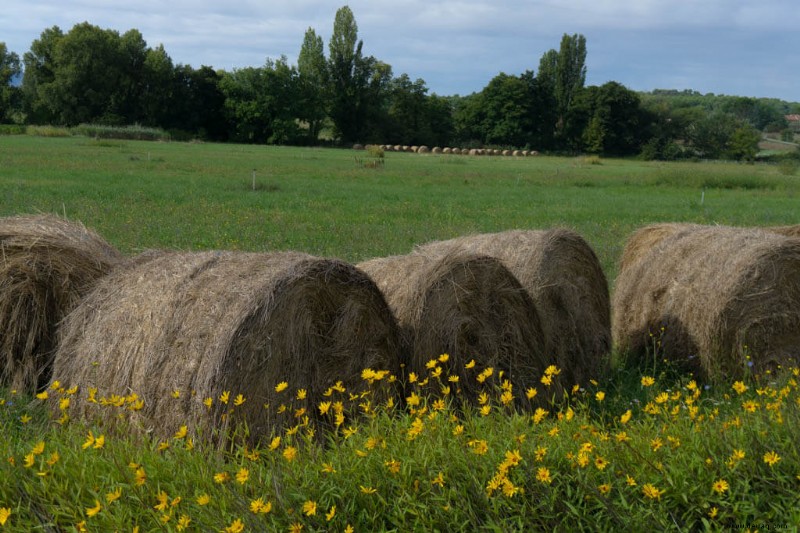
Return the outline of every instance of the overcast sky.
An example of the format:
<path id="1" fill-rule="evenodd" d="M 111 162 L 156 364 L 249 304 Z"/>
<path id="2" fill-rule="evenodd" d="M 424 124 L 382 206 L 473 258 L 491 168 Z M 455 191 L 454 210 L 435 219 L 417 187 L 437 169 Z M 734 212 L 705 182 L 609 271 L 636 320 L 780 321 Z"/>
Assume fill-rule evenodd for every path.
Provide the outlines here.
<path id="1" fill-rule="evenodd" d="M 587 37 L 587 84 L 599 85 L 614 80 L 638 92 L 661 88 L 800 101 L 800 2 L 794 0 L 353 0 L 347 3 L 354 12 L 365 53 L 391 65 L 395 76 L 406 72 L 412 79 L 423 78 L 430 91 L 441 95 L 466 94 L 481 90 L 497 73 L 517 74 L 537 68 L 542 53 L 559 46 L 561 35 L 579 33 Z M 150 47 L 162 44 L 175 63 L 226 69 L 263 65 L 266 59 L 286 55 L 294 65 L 307 27 L 313 27 L 328 45 L 336 11 L 345 1 L 304 0 L 3 0 L 0 10 L 0 41 L 21 57 L 44 29 L 57 25 L 65 32 L 81 21 L 121 32 L 138 28 Z"/>

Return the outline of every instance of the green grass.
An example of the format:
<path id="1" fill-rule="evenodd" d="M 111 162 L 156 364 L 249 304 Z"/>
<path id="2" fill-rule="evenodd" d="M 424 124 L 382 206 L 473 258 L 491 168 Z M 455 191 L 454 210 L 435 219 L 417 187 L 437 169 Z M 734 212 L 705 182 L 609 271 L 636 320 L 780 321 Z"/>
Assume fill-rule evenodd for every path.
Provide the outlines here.
<path id="1" fill-rule="evenodd" d="M 715 383 L 706 389 L 674 369 L 658 364 L 646 369 L 619 365 L 600 383 L 584 383 L 558 404 L 547 401 L 548 386 L 537 387 L 543 411 L 519 414 L 504 404 L 500 376 L 485 381 L 486 408 L 457 409 L 436 400 L 447 377 L 423 376 L 408 385 L 408 406 L 377 406 L 359 419 L 348 417 L 332 432 L 320 447 L 303 424 L 281 429 L 256 450 L 241 445 L 242 427 L 221 450 L 179 435 L 164 441 L 128 432 L 126 406 L 119 425 L 63 419 L 44 404 L 88 391 L 50 388 L 47 401 L 0 390 L 0 531 L 64 530 L 113 531 L 211 531 L 263 530 L 344 531 L 349 524 L 357 531 L 533 531 L 708 530 L 791 527 L 799 523 L 800 465 L 800 394 L 796 371 L 751 377 L 743 384 Z M 641 225 L 665 220 L 738 225 L 796 224 L 798 181 L 775 166 L 713 163 L 652 163 L 614 159 L 469 157 L 386 153 L 384 166 L 364 169 L 349 150 L 148 142 L 80 137 L 50 138 L 26 135 L 0 137 L 0 216 L 40 212 L 58 212 L 92 227 L 127 255 L 149 248 L 272 250 L 296 250 L 353 261 L 409 251 L 414 244 L 476 232 L 567 226 L 580 232 L 595 249 L 612 284 L 625 236 Z M 289 385 L 286 408 L 320 409 L 303 403 Z M 342 392 L 346 413 L 358 407 Z"/>
<path id="2" fill-rule="evenodd" d="M 797 222 L 796 205 L 800 185 L 795 177 L 782 174 L 777 166 L 722 163 L 659 163 L 606 159 L 600 165 L 584 164 L 581 158 L 513 158 L 420 155 L 411 153 L 386 153 L 383 168 L 361 168 L 351 150 L 97 140 L 81 137 L 55 139 L 24 136 L 0 137 L 0 216 L 43 211 L 64 214 L 95 229 L 126 254 L 156 247 L 188 249 L 295 250 L 354 261 L 381 255 L 407 253 L 415 244 L 476 232 L 563 226 L 575 229 L 592 244 L 611 280 L 615 274 L 615 264 L 626 236 L 640 225 L 660 221 L 688 221 L 712 224 L 751 225 L 787 224 Z"/>

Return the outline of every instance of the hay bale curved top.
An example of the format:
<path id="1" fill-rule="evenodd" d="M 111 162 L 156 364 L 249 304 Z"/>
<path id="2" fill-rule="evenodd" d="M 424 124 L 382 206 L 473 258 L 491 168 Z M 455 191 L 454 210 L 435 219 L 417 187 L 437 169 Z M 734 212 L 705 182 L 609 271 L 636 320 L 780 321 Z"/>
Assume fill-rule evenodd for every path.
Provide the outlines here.
<path id="1" fill-rule="evenodd" d="M 800 239 L 786 237 L 757 229 L 722 227 L 702 227 L 676 233 L 661 240 L 646 256 L 622 269 L 617 278 L 613 303 L 613 333 L 618 350 L 632 354 L 634 360 L 641 360 L 657 345 L 660 355 L 682 364 L 710 379 L 741 377 L 747 369 L 747 357 L 751 356 L 756 369 L 764 369 L 796 359 L 800 353 Z"/>
<path id="2" fill-rule="evenodd" d="M 427 375 L 426 363 L 444 353 L 451 356 L 445 365 L 448 374 L 460 376 L 458 386 L 466 399 L 476 399 L 479 387 L 475 374 L 488 367 L 504 371 L 520 396 L 530 386 L 535 386 L 548 364 L 539 317 L 533 302 L 513 275 L 496 259 L 483 255 L 459 252 L 435 257 L 420 253 L 368 260 L 357 265 L 375 280 L 395 314 L 401 329 L 401 337 L 408 369 L 422 376 Z M 477 362 L 475 372 L 464 367 L 472 358 Z"/>
<path id="3" fill-rule="evenodd" d="M 380 291 L 366 275 L 347 263 L 290 252 L 265 254 L 222 252 L 155 254 L 120 269 L 103 280 L 64 323 L 53 376 L 65 386 L 97 387 L 99 396 L 138 394 L 145 406 L 131 417 L 143 429 L 167 437 L 184 423 L 193 428 L 222 427 L 227 406 L 217 400 L 224 391 L 245 396 L 247 402 L 236 408 L 237 416 L 247 421 L 252 441 L 275 429 L 296 422 L 290 409 L 282 414 L 276 410 L 281 402 L 290 403 L 297 389 L 305 389 L 307 414 L 313 419 L 320 414 L 316 407 L 324 391 L 340 379 L 349 392 L 357 392 L 366 386 L 359 373 L 366 368 L 399 372 L 397 326 Z M 73 409 L 80 415 L 98 414 L 93 403 L 79 398 Z M 285 380 L 290 389 L 282 397 L 274 387 Z M 391 390 L 373 389 L 374 397 L 379 402 L 379 393 L 391 394 Z M 213 410 L 202 404 L 204 398 L 214 398 Z M 112 418 L 116 413 L 105 411 L 98 416 Z M 171 397 L 174 390 L 182 392 L 179 400 Z"/>
<path id="4" fill-rule="evenodd" d="M 547 350 L 562 371 L 562 380 L 568 386 L 579 384 L 583 385 L 590 379 L 600 379 L 608 369 L 611 344 L 610 313 L 610 300 L 607 280 L 594 251 L 580 235 L 568 229 L 514 230 L 491 234 L 470 235 L 446 241 L 434 242 L 418 247 L 421 253 L 446 253 L 457 249 L 497 257 L 517 278 L 530 295 L 540 314 Z"/>
<path id="5" fill-rule="evenodd" d="M 0 323 L 3 329 L 0 335 L 0 385 L 31 392 L 45 385 L 49 379 L 56 339 L 57 325 L 91 288 L 95 281 L 109 272 L 122 258 L 118 251 L 99 236 L 79 223 L 48 215 L 10 217 L 0 219 Z"/>
<path id="6" fill-rule="evenodd" d="M 766 230 L 783 235 L 791 237 L 800 237 L 800 225 L 791 225 L 789 226 L 783 226 L 771 227 L 765 228 Z"/>
<path id="7" fill-rule="evenodd" d="M 705 226 L 695 224 L 681 223 L 660 223 L 643 227 L 637 230 L 630 235 L 626 242 L 619 261 L 619 268 L 624 269 L 629 267 L 634 263 L 645 256 L 659 243 L 666 238 L 670 237 L 681 232 L 692 231 L 703 228 Z"/>

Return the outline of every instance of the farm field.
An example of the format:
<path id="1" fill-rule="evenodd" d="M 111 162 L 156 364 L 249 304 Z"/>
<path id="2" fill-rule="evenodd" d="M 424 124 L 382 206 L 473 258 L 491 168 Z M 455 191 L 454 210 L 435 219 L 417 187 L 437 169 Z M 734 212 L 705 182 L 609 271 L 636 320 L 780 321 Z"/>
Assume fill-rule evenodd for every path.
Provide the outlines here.
<path id="1" fill-rule="evenodd" d="M 561 369 L 548 369 L 535 393 L 546 400 L 533 414 L 513 411 L 503 379 L 488 368 L 470 368 L 485 393 L 480 408 L 457 408 L 457 387 L 442 372 L 448 356 L 432 354 L 427 376 L 402 377 L 408 395 L 404 403 L 363 406 L 362 399 L 334 389 L 329 404 L 307 405 L 306 394 L 275 376 L 274 387 L 287 396 L 282 408 L 298 420 L 255 449 L 245 444 L 246 426 L 233 429 L 225 446 L 211 446 L 180 431 L 167 440 L 139 434 L 125 420 L 136 404 L 135 391 L 121 391 L 101 407 L 122 415 L 120 425 L 69 419 L 70 396 L 88 392 L 60 383 L 34 398 L 0 388 L 0 478 L 0 531 L 62 530 L 111 531 L 515 531 L 768 530 L 800 526 L 800 458 L 795 445 L 800 437 L 800 369 L 785 369 L 777 375 L 752 375 L 741 381 L 702 383 L 657 359 L 645 368 L 631 368 L 619 359 L 610 377 L 578 384 L 563 398 L 549 398 L 547 380 Z M 668 163 L 565 157 L 506 158 L 386 153 L 384 166 L 366 169 L 367 153 L 349 150 L 10 136 L 0 138 L 0 216 L 52 212 L 86 224 L 128 256 L 152 248 L 191 250 L 296 250 L 355 263 L 373 257 L 408 253 L 414 245 L 479 232 L 566 227 L 579 232 L 595 250 L 612 287 L 625 238 L 641 225 L 664 221 L 745 226 L 789 225 L 799 223 L 800 177 L 783 175 L 777 166 L 706 162 Z M 330 414 L 332 429 L 324 447 L 315 443 L 321 429 L 302 422 L 307 409 Z M 248 399 L 231 397 L 203 399 L 236 407 Z M 366 371 L 365 381 L 388 379 Z M 175 402 L 193 391 L 174 391 Z"/>

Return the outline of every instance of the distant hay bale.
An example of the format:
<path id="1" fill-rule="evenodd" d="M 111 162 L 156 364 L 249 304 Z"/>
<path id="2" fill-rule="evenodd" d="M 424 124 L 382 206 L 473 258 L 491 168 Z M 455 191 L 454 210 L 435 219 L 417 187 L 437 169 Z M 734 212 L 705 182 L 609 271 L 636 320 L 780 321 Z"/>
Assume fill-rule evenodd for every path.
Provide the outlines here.
<path id="1" fill-rule="evenodd" d="M 444 367 L 446 374 L 459 376 L 458 386 L 467 400 L 475 400 L 480 385 L 476 380 L 477 372 L 489 367 L 502 371 L 514 386 L 515 395 L 523 398 L 527 387 L 536 386 L 547 364 L 540 319 L 534 304 L 514 276 L 497 260 L 487 256 L 467 253 L 456 253 L 433 257 L 423 253 L 413 253 L 408 255 L 374 259 L 356 265 L 373 278 L 386 297 L 400 325 L 402 343 L 409 370 L 421 376 L 427 375 L 426 362 L 446 353 L 450 356 Z M 476 370 L 471 372 L 464 365 L 472 359 L 477 362 Z"/>
<path id="2" fill-rule="evenodd" d="M 410 151 L 414 153 L 417 153 L 419 149 L 419 147 L 415 145 L 413 145 L 410 147 Z"/>
<path id="3" fill-rule="evenodd" d="M 488 255 L 499 259 L 520 282 L 531 297 L 539 313 L 546 344 L 546 350 L 551 359 L 562 371 L 562 383 L 569 387 L 575 384 L 585 385 L 589 379 L 601 379 L 608 369 L 611 346 L 610 303 L 608 283 L 594 251 L 580 235 L 568 229 L 515 230 L 498 233 L 471 235 L 450 240 L 430 243 L 417 248 L 420 253 L 435 254 L 451 253 L 455 250 Z"/>
<path id="4" fill-rule="evenodd" d="M 511 156 L 512 154 L 511 150 L 505 149 L 506 150 L 502 150 L 502 155 L 505 156 Z"/>
<path id="5" fill-rule="evenodd" d="M 523 155 L 521 151 L 519 150 L 514 150 L 512 153 L 513 156 L 516 157 L 520 157 Z"/>
<path id="6" fill-rule="evenodd" d="M 637 230 L 628 237 L 620 258 L 619 265 L 620 270 L 628 268 L 634 263 L 648 254 L 661 241 L 678 233 L 704 228 L 704 226 L 694 224 L 678 223 L 660 223 L 643 227 Z"/>
<path id="7" fill-rule="evenodd" d="M 474 148 L 469 150 L 469 155 L 473 156 L 477 156 L 480 155 L 479 150 Z"/>
<path id="8" fill-rule="evenodd" d="M 539 152 L 534 150 L 535 151 L 531 151 L 530 154 L 532 156 L 538 156 L 539 154 Z"/>
<path id="9" fill-rule="evenodd" d="M 404 151 L 404 147 L 401 145 L 394 145 L 394 150 L 392 151 L 400 152 Z"/>
<path id="10" fill-rule="evenodd" d="M 431 152 L 427 146 L 423 145 L 418 148 L 417 153 L 423 154 Z"/>
<path id="11" fill-rule="evenodd" d="M 772 232 L 791 237 L 800 237 L 800 225 L 792 225 L 788 226 L 780 226 L 763 228 L 771 232 Z"/>
<path id="12" fill-rule="evenodd" d="M 530 155 L 530 151 L 528 150 L 523 150 L 521 153 L 522 156 L 524 157 L 528 157 Z"/>
<path id="13" fill-rule="evenodd" d="M 353 150 L 363 150 L 365 149 L 364 145 L 357 143 L 352 146 Z"/>
<path id="14" fill-rule="evenodd" d="M 402 147 L 402 151 L 407 152 L 411 152 L 411 146 L 407 145 L 403 145 Z"/>
<path id="15" fill-rule="evenodd" d="M 448 147 L 444 147 L 442 151 L 443 154 L 452 154 L 452 148 Z"/>
<path id="16" fill-rule="evenodd" d="M 152 255 L 120 269 L 103 279 L 64 323 L 53 376 L 65 386 L 80 385 L 83 392 L 96 387 L 97 398 L 135 393 L 144 401 L 144 408 L 130 415 L 131 425 L 166 438 L 184 424 L 208 438 L 214 428 L 224 429 L 232 417 L 223 415 L 233 407 L 233 399 L 240 393 L 247 401 L 235 409 L 235 421 L 245 420 L 252 442 L 299 421 L 292 408 L 306 407 L 312 421 L 321 415 L 316 407 L 326 389 L 341 379 L 348 392 L 357 393 L 366 387 L 360 375 L 365 367 L 399 374 L 398 330 L 387 304 L 375 284 L 362 272 L 347 263 L 290 252 L 264 254 L 224 252 L 181 253 L 173 252 Z M 70 413 L 112 420 L 117 413 L 88 402 L 82 393 Z M 392 390 L 373 387 L 373 406 Z M 298 389 L 307 391 L 304 403 L 294 401 Z M 225 390 L 231 393 L 229 406 L 218 400 Z M 285 380 L 290 388 L 281 394 L 274 387 Z M 205 398 L 213 399 L 213 409 L 203 404 Z M 289 404 L 285 413 L 277 409 L 281 403 Z M 180 391 L 178 400 L 171 392 Z"/>
<path id="17" fill-rule="evenodd" d="M 644 364 L 655 350 L 659 358 L 666 357 L 709 379 L 732 379 L 741 377 L 748 371 L 748 356 L 756 370 L 773 369 L 779 364 L 796 363 L 800 353 L 800 240 L 756 229 L 721 227 L 703 227 L 677 232 L 664 238 L 639 260 L 626 262 L 616 281 L 613 303 L 613 335 L 618 349 Z"/>
<path id="18" fill-rule="evenodd" d="M 461 149 L 459 148 L 452 148 L 452 154 L 459 155 L 461 154 Z"/>
<path id="19" fill-rule="evenodd" d="M 0 217 L 0 323 L 3 329 L 0 335 L 0 385 L 24 392 L 33 392 L 46 385 L 49 380 L 57 337 L 57 325 L 79 302 L 97 280 L 112 270 L 122 258 L 120 253 L 95 233 L 78 223 L 49 215 Z"/>
<path id="20" fill-rule="evenodd" d="M 431 151 L 434 154 L 441 154 L 443 151 L 441 147 L 435 146 L 437 147 L 433 147 Z"/>

